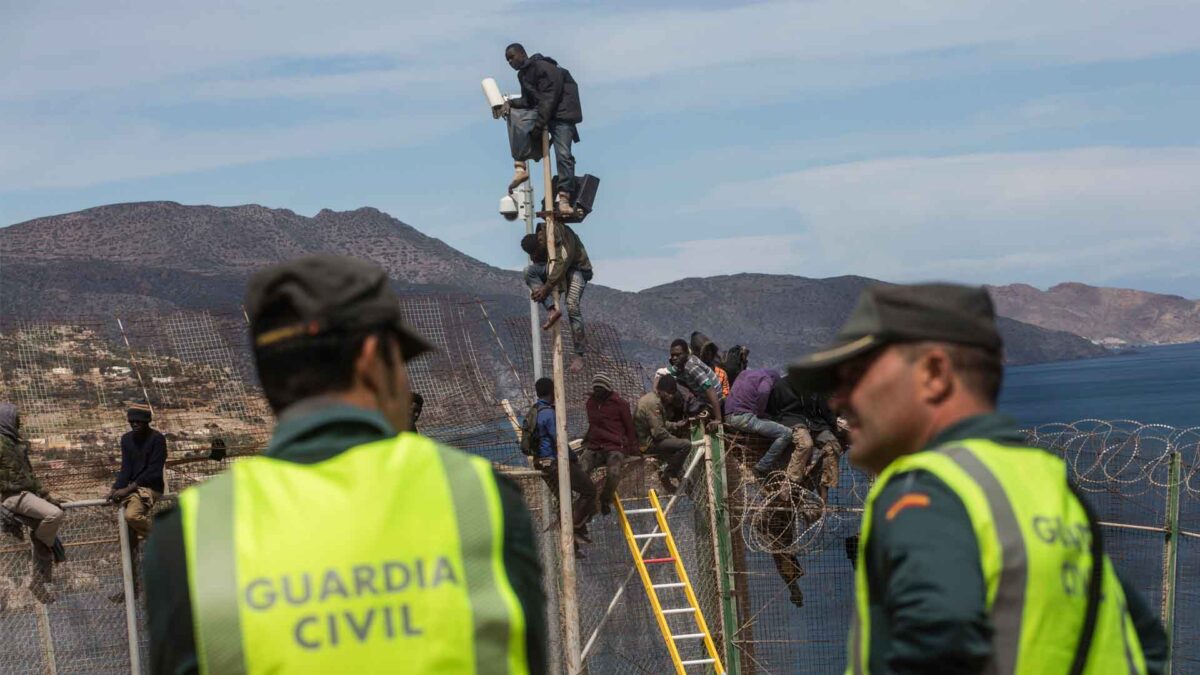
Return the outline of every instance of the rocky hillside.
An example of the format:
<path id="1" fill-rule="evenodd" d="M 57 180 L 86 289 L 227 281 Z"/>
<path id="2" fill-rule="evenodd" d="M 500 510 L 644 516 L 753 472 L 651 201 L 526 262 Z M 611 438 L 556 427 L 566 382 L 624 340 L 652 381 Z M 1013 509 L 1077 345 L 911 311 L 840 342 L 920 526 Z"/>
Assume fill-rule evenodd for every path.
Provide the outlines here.
<path id="1" fill-rule="evenodd" d="M 387 268 L 401 289 L 422 292 L 451 289 L 488 299 L 499 316 L 527 312 L 527 293 L 518 273 L 487 265 L 373 208 L 338 213 L 326 210 L 309 219 L 289 211 L 253 205 L 233 207 L 187 206 L 168 201 L 105 206 L 0 228 L 0 313 L 68 317 L 74 314 L 178 307 L 230 309 L 241 302 L 246 277 L 261 266 L 311 252 L 333 252 L 373 259 Z M 663 360 L 670 340 L 700 329 L 725 347 L 737 343 L 751 346 L 754 364 L 778 366 L 813 348 L 828 343 L 849 311 L 860 289 L 872 280 L 860 277 L 809 279 L 791 276 L 744 274 L 680 281 L 632 294 L 594 285 L 584 298 L 587 317 L 617 326 L 631 355 L 650 364 Z M 1021 363 L 1101 355 L 1105 351 L 1075 335 L 1005 320 L 1010 360 Z M 597 265 L 597 281 L 603 283 L 603 261 Z"/>
<path id="2" fill-rule="evenodd" d="M 1200 341 L 1200 302 L 1173 295 L 1164 295 L 1126 289 L 1095 287 L 1077 283 L 1063 283 L 1043 291 L 1023 283 L 989 288 L 1001 313 L 1024 322 L 1045 328 L 1070 332 L 1098 342 L 1115 345 L 1132 344 L 1165 344 Z"/>

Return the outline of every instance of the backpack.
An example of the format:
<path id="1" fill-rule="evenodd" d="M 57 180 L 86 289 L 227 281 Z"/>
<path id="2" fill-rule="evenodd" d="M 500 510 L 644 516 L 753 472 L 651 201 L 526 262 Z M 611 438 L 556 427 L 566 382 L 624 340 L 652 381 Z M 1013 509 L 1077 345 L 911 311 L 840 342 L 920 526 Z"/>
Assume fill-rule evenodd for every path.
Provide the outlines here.
<path id="1" fill-rule="evenodd" d="M 520 449 L 522 453 L 527 456 L 533 457 L 537 455 L 539 448 L 539 436 L 537 430 L 537 417 L 540 410 L 551 406 L 545 405 L 538 401 L 532 405 L 523 419 L 520 426 Z"/>

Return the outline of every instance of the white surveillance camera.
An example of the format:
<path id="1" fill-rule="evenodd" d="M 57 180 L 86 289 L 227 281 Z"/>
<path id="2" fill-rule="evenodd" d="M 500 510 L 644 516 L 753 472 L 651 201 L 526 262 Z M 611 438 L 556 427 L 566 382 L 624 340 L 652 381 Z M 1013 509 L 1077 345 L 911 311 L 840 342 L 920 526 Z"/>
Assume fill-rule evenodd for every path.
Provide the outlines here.
<path id="1" fill-rule="evenodd" d="M 514 221 L 518 218 L 519 212 L 518 205 L 511 195 L 504 195 L 499 202 L 499 212 L 507 221 Z"/>

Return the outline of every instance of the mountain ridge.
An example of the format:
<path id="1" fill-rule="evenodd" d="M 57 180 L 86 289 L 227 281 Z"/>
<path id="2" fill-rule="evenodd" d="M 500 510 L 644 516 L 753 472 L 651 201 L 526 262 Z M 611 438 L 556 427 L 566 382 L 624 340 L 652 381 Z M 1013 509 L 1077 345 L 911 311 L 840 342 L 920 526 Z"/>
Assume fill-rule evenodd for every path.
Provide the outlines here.
<path id="1" fill-rule="evenodd" d="M 348 211 L 322 210 L 312 217 L 254 204 L 225 207 L 159 201 L 115 204 L 26 221 L 0 229 L 0 310 L 8 314 L 38 313 L 62 317 L 93 308 L 231 308 L 240 304 L 246 278 L 259 267 L 307 253 L 328 252 L 372 259 L 386 269 L 402 292 L 459 291 L 497 304 L 497 317 L 521 315 L 528 311 L 528 294 L 519 272 L 492 267 L 377 209 L 365 207 Z M 591 283 L 584 298 L 585 319 L 615 325 L 630 356 L 647 363 L 663 362 L 669 341 L 700 329 L 724 347 L 737 343 L 749 345 L 756 365 L 781 365 L 831 340 L 863 287 L 875 280 L 851 275 L 819 279 L 792 276 L 744 273 L 676 281 L 633 293 Z M 1005 319 L 1000 328 L 1009 338 L 1008 360 L 1017 363 L 1097 356 L 1108 352 L 1070 333 Z M 603 282 L 603 261 L 599 261 L 596 282 Z"/>

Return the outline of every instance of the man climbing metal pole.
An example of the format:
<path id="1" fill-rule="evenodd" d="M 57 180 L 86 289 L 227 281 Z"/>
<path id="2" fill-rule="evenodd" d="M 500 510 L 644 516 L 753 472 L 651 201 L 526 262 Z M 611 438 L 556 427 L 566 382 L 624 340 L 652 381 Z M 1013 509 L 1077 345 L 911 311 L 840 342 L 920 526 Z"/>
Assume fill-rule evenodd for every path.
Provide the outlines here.
<path id="1" fill-rule="evenodd" d="M 505 57 L 510 66 L 517 71 L 522 96 L 504 102 L 493 114 L 497 117 L 508 114 L 509 109 L 533 109 L 537 111 L 537 120 L 531 137 L 538 138 L 543 130 L 549 133 L 554 146 L 558 176 L 556 207 L 551 205 L 549 196 L 554 190 L 547 184 L 546 212 L 556 209 L 561 215 L 574 214 L 573 198 L 576 190 L 575 158 L 572 153 L 572 144 L 580 141 L 576 125 L 583 122 L 578 87 L 570 72 L 561 66 L 553 59 L 540 54 L 528 55 L 520 43 L 512 43 L 505 49 Z M 525 179 L 524 164 L 520 163 L 510 185 L 514 187 Z M 543 155 L 548 157 L 548 147 L 543 147 Z"/>

